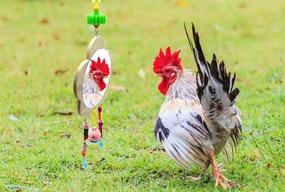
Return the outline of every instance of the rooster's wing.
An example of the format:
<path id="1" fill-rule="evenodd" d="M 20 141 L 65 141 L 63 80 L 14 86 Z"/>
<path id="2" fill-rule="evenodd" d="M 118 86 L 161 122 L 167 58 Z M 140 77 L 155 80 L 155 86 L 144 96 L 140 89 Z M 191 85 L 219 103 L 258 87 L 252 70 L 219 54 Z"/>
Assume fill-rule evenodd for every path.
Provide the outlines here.
<path id="1" fill-rule="evenodd" d="M 191 165 L 195 164 L 205 168 L 209 165 L 209 160 L 207 152 L 207 144 L 212 145 L 209 142 L 210 132 L 204 120 L 202 109 L 200 104 L 196 102 L 192 101 L 187 101 L 179 99 L 175 99 L 171 101 L 168 101 L 162 105 L 156 124 L 155 129 L 155 136 L 163 145 L 166 151 L 171 158 L 177 162 L 180 166 L 189 168 Z"/>

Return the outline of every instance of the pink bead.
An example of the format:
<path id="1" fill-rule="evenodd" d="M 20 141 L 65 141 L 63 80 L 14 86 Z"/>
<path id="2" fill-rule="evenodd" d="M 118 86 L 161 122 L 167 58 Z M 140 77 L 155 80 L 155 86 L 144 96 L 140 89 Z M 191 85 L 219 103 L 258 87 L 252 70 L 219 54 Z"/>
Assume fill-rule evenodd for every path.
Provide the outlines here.
<path id="1" fill-rule="evenodd" d="M 88 137 L 89 135 L 89 140 L 92 141 L 96 142 L 97 141 L 101 139 L 101 133 L 99 129 L 95 128 L 91 128 L 90 130 L 89 128 Z"/>

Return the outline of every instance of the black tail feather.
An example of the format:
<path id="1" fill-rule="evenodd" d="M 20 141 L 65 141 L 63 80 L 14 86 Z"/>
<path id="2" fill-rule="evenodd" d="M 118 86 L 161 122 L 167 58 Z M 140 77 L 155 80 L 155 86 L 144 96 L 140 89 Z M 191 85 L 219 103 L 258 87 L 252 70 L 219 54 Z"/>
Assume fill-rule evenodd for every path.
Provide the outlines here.
<path id="1" fill-rule="evenodd" d="M 200 61 L 204 64 L 208 63 L 207 62 L 204 55 L 200 42 L 199 34 L 196 32 L 194 24 L 192 22 L 192 29 L 193 37 L 196 49 L 198 52 L 198 56 Z"/>
<path id="2" fill-rule="evenodd" d="M 186 35 L 190 48 L 191 48 L 194 55 L 194 58 L 197 65 L 198 71 L 200 74 L 200 78 L 202 78 L 202 71 L 198 63 L 199 63 L 199 62 L 196 57 L 196 49 L 194 47 L 189 35 L 186 25 L 185 21 L 184 23 L 184 27 Z"/>
<path id="3" fill-rule="evenodd" d="M 189 36 L 185 22 L 184 23 L 184 27 L 187 38 L 191 49 L 192 49 L 198 70 L 196 75 L 198 90 L 197 88 L 197 92 L 200 99 L 203 94 L 203 92 L 208 83 L 212 78 L 216 80 L 223 85 L 223 89 L 228 95 L 231 101 L 233 102 L 239 93 L 239 91 L 236 87 L 234 90 L 234 85 L 236 77 L 236 76 L 235 72 L 232 78 L 231 73 L 227 73 L 227 71 L 224 62 L 219 63 L 215 54 L 213 54 L 213 58 L 211 62 L 212 63 L 207 62 L 201 45 L 200 42 L 199 34 L 196 32 L 194 24 L 192 22 L 192 30 L 195 48 Z M 198 77 L 200 81 L 198 83 Z"/>

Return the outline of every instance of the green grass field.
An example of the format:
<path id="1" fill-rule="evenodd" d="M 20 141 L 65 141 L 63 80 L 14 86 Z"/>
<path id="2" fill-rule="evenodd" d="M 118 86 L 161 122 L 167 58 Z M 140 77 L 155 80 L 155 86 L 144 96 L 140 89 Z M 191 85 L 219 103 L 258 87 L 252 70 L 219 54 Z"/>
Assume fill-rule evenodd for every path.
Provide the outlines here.
<path id="1" fill-rule="evenodd" d="M 105 134 L 104 139 L 105 147 L 102 151 L 96 146 L 91 147 L 88 154 L 89 168 L 86 172 L 80 169 L 81 158 L 80 153 L 82 142 L 82 118 L 76 114 L 76 103 L 72 88 L 74 74 L 79 63 L 84 59 L 87 45 L 93 34 L 85 22 L 86 15 L 92 11 L 89 1 L 68 0 L 70 1 L 0 0 L 0 167 L 0 191 L 17 191 L 13 186 L 20 186 L 23 191 L 215 191 L 221 191 L 214 188 L 214 181 L 210 176 L 194 183 L 190 181 L 189 176 L 199 174 L 198 169 L 184 170 L 175 165 L 164 152 L 159 150 L 160 144 L 154 140 L 153 129 L 155 120 L 164 97 L 156 91 L 159 80 L 152 72 L 152 62 L 159 49 L 170 46 L 174 49 L 181 49 L 184 66 L 196 71 L 192 54 L 189 50 L 183 28 L 184 20 L 190 28 L 192 20 L 201 36 L 205 51 L 209 59 L 214 51 L 219 58 L 224 60 L 230 70 L 238 75 L 236 86 L 241 89 L 238 104 L 242 111 L 244 126 L 243 139 L 234 160 L 224 164 L 225 174 L 231 179 L 240 183 L 240 187 L 232 191 L 283 191 L 285 187 L 285 43 L 285 2 L 281 0 L 270 1 L 260 0 L 247 1 L 243 0 L 232 1 L 228 0 L 206 1 L 183 0 L 103 1 L 103 7 L 108 16 L 108 23 L 99 31 L 107 40 L 114 57 L 113 73 L 109 94 L 103 105 L 104 109 Z M 74 112 L 69 116 L 56 115 L 56 112 Z"/>

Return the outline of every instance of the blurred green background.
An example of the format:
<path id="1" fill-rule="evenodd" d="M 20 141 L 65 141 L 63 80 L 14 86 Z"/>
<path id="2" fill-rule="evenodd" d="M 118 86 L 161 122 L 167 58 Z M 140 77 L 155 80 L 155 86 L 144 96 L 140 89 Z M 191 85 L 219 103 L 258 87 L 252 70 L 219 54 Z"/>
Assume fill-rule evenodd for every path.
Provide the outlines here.
<path id="1" fill-rule="evenodd" d="M 107 24 L 100 28 L 100 34 L 106 38 L 114 56 L 113 73 L 110 90 L 104 105 L 105 132 L 104 136 L 105 148 L 100 151 L 96 145 L 89 148 L 88 159 L 90 164 L 88 172 L 80 169 L 81 158 L 80 153 L 82 141 L 82 118 L 76 114 L 76 100 L 73 95 L 72 87 L 74 74 L 79 63 L 84 59 L 87 46 L 94 33 L 86 23 L 86 15 L 92 11 L 90 1 L 22 0 L 0 0 L 0 167 L 0 191 L 13 190 L 15 185 L 26 191 L 220 191 L 214 187 L 214 181 L 208 177 L 194 183 L 190 181 L 189 176 L 199 174 L 198 169 L 184 170 L 175 165 L 160 149 L 160 144 L 154 140 L 153 130 L 155 119 L 164 98 L 157 90 L 158 79 L 152 72 L 152 62 L 159 49 L 170 46 L 174 49 L 181 49 L 184 66 L 196 71 L 192 54 L 189 50 L 183 28 L 184 20 L 189 27 L 193 21 L 200 34 L 205 53 L 209 59 L 214 51 L 219 58 L 224 60 L 230 71 L 238 73 L 236 86 L 242 90 L 237 104 L 242 110 L 244 125 L 244 136 L 235 159 L 225 164 L 225 175 L 241 184 L 239 188 L 232 191 L 282 191 L 285 187 L 284 177 L 285 171 L 285 90 L 284 82 L 285 66 L 285 1 L 246 0 L 202 0 L 198 1 L 190 0 L 146 0 L 142 1 L 132 0 L 111 1 L 103 0 L 103 10 L 108 16 Z M 61 111 L 72 115 L 58 115 Z"/>

